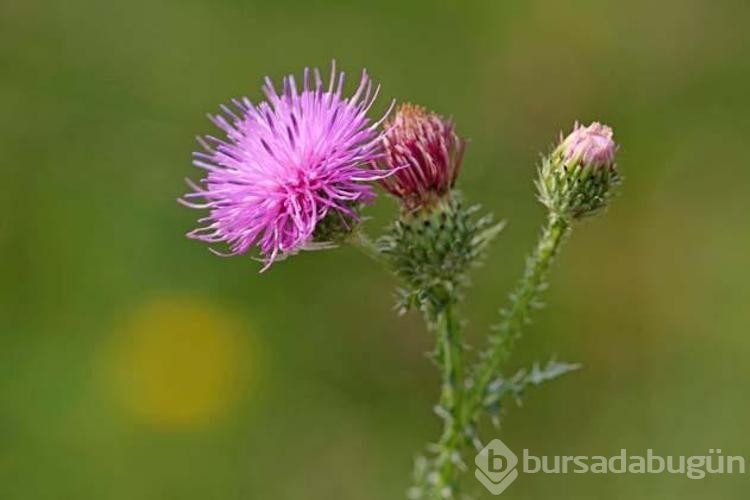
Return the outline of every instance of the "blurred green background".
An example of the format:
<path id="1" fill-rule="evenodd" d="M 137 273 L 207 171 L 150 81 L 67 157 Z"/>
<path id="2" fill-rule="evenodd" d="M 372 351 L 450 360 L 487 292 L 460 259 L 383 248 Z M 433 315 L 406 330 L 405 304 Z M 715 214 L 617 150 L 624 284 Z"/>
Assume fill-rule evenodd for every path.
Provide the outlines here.
<path id="1" fill-rule="evenodd" d="M 392 309 L 394 280 L 351 249 L 303 254 L 258 275 L 259 265 L 247 258 L 220 259 L 184 236 L 199 215 L 174 202 L 186 190 L 182 178 L 201 174 L 189 164 L 195 135 L 215 131 L 204 115 L 238 94 L 259 99 L 261 77 L 298 73 L 305 65 L 327 67 L 332 57 L 351 75 L 366 67 L 383 86 L 382 107 L 391 98 L 414 101 L 455 117 L 460 133 L 472 139 L 460 185 L 467 196 L 509 220 L 464 306 L 474 344 L 485 333 L 533 242 L 544 214 L 534 198 L 532 182 L 538 157 L 573 120 L 601 120 L 615 127 L 626 184 L 608 213 L 578 228 L 554 270 L 547 308 L 538 317 L 515 360 L 519 365 L 557 353 L 560 359 L 583 362 L 584 370 L 530 393 L 523 408 L 512 408 L 500 436 L 513 449 L 539 455 L 615 455 L 624 447 L 632 454 L 703 455 L 714 448 L 750 458 L 749 416 L 750 344 L 750 173 L 747 152 L 750 129 L 750 4 L 746 0 L 426 1 L 100 1 L 4 0 L 0 1 L 0 499 L 4 500 L 336 499 L 373 500 L 403 498 L 414 456 L 439 430 L 431 408 L 437 396 L 436 373 L 424 355 L 433 343 L 415 315 L 397 319 Z M 717 474 L 696 482 L 682 475 L 535 475 L 522 475 L 504 495 L 521 499 L 746 499 L 747 476 Z M 375 233 L 396 210 L 392 201 L 383 200 L 367 225 Z M 481 499 L 482 491 L 470 472 L 466 481 Z"/>

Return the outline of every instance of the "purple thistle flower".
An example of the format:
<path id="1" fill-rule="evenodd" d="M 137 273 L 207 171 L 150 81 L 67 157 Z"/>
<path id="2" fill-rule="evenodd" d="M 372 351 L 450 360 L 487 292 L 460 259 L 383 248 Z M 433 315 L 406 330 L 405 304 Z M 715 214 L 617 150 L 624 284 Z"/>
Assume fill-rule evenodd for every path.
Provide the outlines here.
<path id="1" fill-rule="evenodd" d="M 181 202 L 192 208 L 209 209 L 209 215 L 198 221 L 205 225 L 188 233 L 188 237 L 210 243 L 226 243 L 231 250 L 228 255 L 244 254 L 257 245 L 266 264 L 264 270 L 277 259 L 311 247 L 318 223 L 328 216 L 340 217 L 345 224 L 358 221 L 357 205 L 372 201 L 375 195 L 369 182 L 388 176 L 391 171 L 374 171 L 367 166 L 382 156 L 382 134 L 378 131 L 383 119 L 373 123 L 365 116 L 378 95 L 379 86 L 374 89 L 366 71 L 362 72 L 358 90 L 349 98 L 343 97 L 344 73 L 337 73 L 333 63 L 329 85 L 325 88 L 318 70 L 305 70 L 300 91 L 292 75 L 283 78 L 282 92 L 278 94 L 268 76 L 263 89 L 268 100 L 255 105 L 247 98 L 232 100 L 235 110 L 222 105 L 224 115 L 208 116 L 226 135 L 225 140 L 210 136 L 197 139 L 206 152 L 194 152 L 194 165 L 208 172 L 198 185 L 187 180 L 194 192 L 185 195 Z"/>
<path id="2" fill-rule="evenodd" d="M 383 141 L 385 153 L 382 160 L 378 162 L 378 167 L 394 174 L 379 183 L 390 193 L 402 200 L 405 208 L 409 210 L 430 206 L 448 194 L 453 187 L 460 170 L 466 141 L 456 135 L 452 121 L 422 107 L 404 103 L 397 110 L 394 117 L 385 124 L 386 131 Z"/>
<path id="3" fill-rule="evenodd" d="M 564 156 L 567 161 L 580 161 L 584 164 L 598 167 L 611 166 L 614 162 L 617 146 L 613 139 L 613 130 L 609 127 L 598 122 L 594 122 L 588 126 L 584 127 L 576 123 L 573 131 L 565 138 L 561 140 L 561 145 Z"/>

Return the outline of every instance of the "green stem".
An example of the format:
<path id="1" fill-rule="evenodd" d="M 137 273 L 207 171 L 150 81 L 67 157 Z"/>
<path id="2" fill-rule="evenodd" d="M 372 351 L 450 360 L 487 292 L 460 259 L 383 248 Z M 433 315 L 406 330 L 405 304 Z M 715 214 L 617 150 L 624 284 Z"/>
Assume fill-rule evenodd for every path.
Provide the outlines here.
<path id="1" fill-rule="evenodd" d="M 463 365 L 464 349 L 460 322 L 455 310 L 457 300 L 448 293 L 448 300 L 438 300 L 435 295 L 425 305 L 425 321 L 436 334 L 436 347 L 434 358 L 441 374 L 441 390 L 437 413 L 443 420 L 443 429 L 439 441 L 433 446 L 425 469 L 418 465 L 416 471 L 416 498 L 434 500 L 458 499 L 460 475 L 466 468 L 462 458 L 462 453 L 467 443 L 462 426 L 462 410 L 465 398 Z"/>
<path id="2" fill-rule="evenodd" d="M 439 403 L 444 421 L 443 430 L 439 443 L 434 469 L 436 476 L 432 490 L 435 499 L 453 498 L 458 490 L 458 477 L 460 473 L 460 455 L 463 444 L 460 413 L 463 394 L 463 347 L 459 320 L 455 317 L 454 304 L 447 304 L 437 315 L 436 327 L 437 331 L 437 359 L 441 372 L 441 394 Z M 451 492 L 451 496 L 446 497 L 447 492 Z"/>
<path id="3" fill-rule="evenodd" d="M 427 482 L 420 485 L 424 492 L 429 492 L 429 498 L 439 499 L 454 498 L 458 489 L 458 478 L 461 471 L 460 454 L 465 442 L 463 437 L 461 413 L 463 394 L 463 342 L 461 334 L 461 324 L 455 313 L 455 299 L 448 290 L 437 294 L 426 301 L 425 321 L 435 329 L 437 340 L 435 358 L 440 370 L 441 380 L 441 389 L 439 405 L 444 422 L 441 438 L 437 444 L 438 450 L 430 469 L 430 473 L 424 478 Z M 389 268 L 390 264 L 367 234 L 358 228 L 348 236 L 346 241 L 354 246 L 367 256 Z M 447 492 L 452 496 L 446 497 Z"/>
<path id="4" fill-rule="evenodd" d="M 570 231 L 570 220 L 551 214 L 534 251 L 527 261 L 525 272 L 511 297 L 509 306 L 502 311 L 502 319 L 497 329 L 497 333 L 490 337 L 490 345 L 482 355 L 470 400 L 465 407 L 464 417 L 470 425 L 475 425 L 481 411 L 488 387 L 498 375 L 506 362 L 516 342 L 521 336 L 523 328 L 529 321 L 531 313 L 540 303 L 540 296 L 546 288 L 547 275 L 562 243 Z"/>

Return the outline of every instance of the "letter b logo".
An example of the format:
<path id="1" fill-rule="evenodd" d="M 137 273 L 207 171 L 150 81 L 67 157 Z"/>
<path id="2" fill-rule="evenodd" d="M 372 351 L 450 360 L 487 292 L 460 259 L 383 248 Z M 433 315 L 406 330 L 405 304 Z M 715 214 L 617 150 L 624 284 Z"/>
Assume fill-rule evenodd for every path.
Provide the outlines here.
<path id="1" fill-rule="evenodd" d="M 475 463 L 478 468 L 475 472 L 477 479 L 494 495 L 498 495 L 504 491 L 518 476 L 518 472 L 516 468 L 518 461 L 517 457 L 500 439 L 496 439 L 491 442 L 479 453 L 475 459 Z"/>
<path id="2" fill-rule="evenodd" d="M 503 455 L 496 455 L 494 449 L 488 449 L 488 472 L 502 472 L 505 468 L 505 464 L 506 462 Z"/>

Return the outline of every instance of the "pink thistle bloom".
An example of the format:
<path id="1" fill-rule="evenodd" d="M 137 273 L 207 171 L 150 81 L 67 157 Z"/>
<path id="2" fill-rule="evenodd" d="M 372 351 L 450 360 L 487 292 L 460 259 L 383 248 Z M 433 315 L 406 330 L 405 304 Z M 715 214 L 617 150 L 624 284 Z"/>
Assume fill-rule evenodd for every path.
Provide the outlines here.
<path id="1" fill-rule="evenodd" d="M 405 207 L 409 210 L 431 205 L 439 199 L 447 195 L 453 187 L 460 170 L 466 142 L 455 134 L 453 122 L 444 118 L 419 106 L 405 104 L 400 106 L 393 118 L 385 124 L 386 131 L 383 141 L 385 155 L 378 165 L 382 170 L 394 174 L 381 180 L 380 184 L 389 192 L 403 201 Z"/>
<path id="2" fill-rule="evenodd" d="M 585 128 L 576 123 L 573 132 L 561 141 L 561 146 L 564 157 L 567 161 L 579 161 L 586 165 L 590 165 L 598 167 L 613 166 L 617 147 L 613 139 L 613 132 L 611 127 L 595 122 Z"/>
<path id="3" fill-rule="evenodd" d="M 358 88 L 352 97 L 343 97 L 344 73 L 337 74 L 333 64 L 329 84 L 325 87 L 318 71 L 305 69 L 300 90 L 293 76 L 283 78 L 282 92 L 278 94 L 269 78 L 265 79 L 264 92 L 268 100 L 255 105 L 247 98 L 233 100 L 234 109 L 222 105 L 224 115 L 208 116 L 227 136 L 222 139 L 211 136 L 197 139 L 205 151 L 194 153 L 194 165 L 208 172 L 198 184 L 187 181 L 194 192 L 185 195 L 181 202 L 189 207 L 209 210 L 209 215 L 199 220 L 203 226 L 188 233 L 188 237 L 210 243 L 226 243 L 231 251 L 228 255 L 244 254 L 257 245 L 266 264 L 264 270 L 276 260 L 306 248 L 312 248 L 316 227 L 327 215 L 341 217 L 345 224 L 358 221 L 357 205 L 372 201 L 375 195 L 369 182 L 388 176 L 391 171 L 374 171 L 367 166 L 382 156 L 381 120 L 372 123 L 366 115 L 379 93 L 364 70 Z"/>

